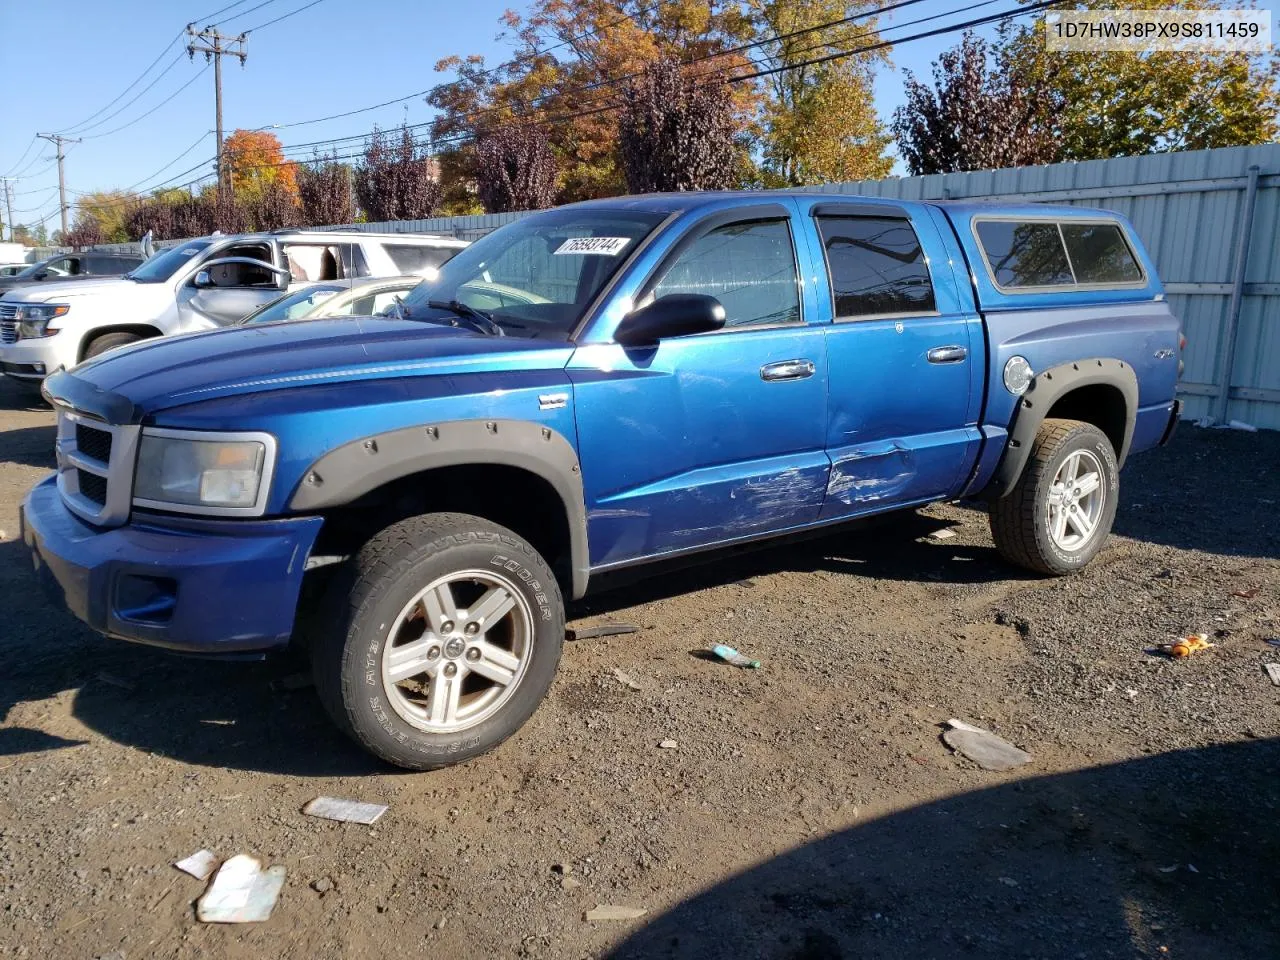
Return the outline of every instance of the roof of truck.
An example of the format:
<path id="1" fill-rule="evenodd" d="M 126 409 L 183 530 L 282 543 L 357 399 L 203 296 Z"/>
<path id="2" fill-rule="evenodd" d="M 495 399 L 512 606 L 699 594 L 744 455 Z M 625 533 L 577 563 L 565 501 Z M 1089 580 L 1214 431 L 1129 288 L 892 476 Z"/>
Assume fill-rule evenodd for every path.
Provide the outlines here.
<path id="1" fill-rule="evenodd" d="M 1061 217 L 1123 219 L 1112 211 L 1060 205 L 992 200 L 916 200 L 800 189 L 780 189 L 753 191 L 700 191 L 657 193 L 595 199 L 568 205 L 572 209 L 624 209 L 663 214 L 693 210 L 704 207 L 726 206 L 732 203 L 764 203 L 781 198 L 793 198 L 815 202 L 844 202 L 906 207 L 925 205 L 945 208 L 955 218 L 986 213 L 1005 215 L 1032 215 Z"/>

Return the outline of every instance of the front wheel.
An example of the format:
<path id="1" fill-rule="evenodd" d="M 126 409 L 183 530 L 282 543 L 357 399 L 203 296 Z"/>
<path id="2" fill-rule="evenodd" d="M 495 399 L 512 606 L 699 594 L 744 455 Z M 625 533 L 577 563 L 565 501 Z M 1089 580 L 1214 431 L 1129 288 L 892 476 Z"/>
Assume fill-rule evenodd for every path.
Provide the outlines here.
<path id="1" fill-rule="evenodd" d="M 1118 468 L 1111 442 L 1097 427 L 1084 422 L 1061 419 L 1046 419 L 1039 428 L 1027 464 L 1012 492 L 991 504 L 989 516 L 995 545 L 1003 558 L 1033 571 L 1053 575 L 1064 575 L 1083 568 L 1103 547 L 1113 523 L 1118 503 Z"/>
<path id="2" fill-rule="evenodd" d="M 359 551 L 332 595 L 339 609 L 312 649 L 313 673 L 322 702 L 337 725 L 370 752 L 397 766 L 424 771 L 460 762 L 495 747 L 526 723 L 548 690 L 558 664 L 564 633 L 564 610 L 558 586 L 544 558 L 514 533 L 480 518 L 461 514 L 433 514 L 406 519 L 378 533 Z"/>

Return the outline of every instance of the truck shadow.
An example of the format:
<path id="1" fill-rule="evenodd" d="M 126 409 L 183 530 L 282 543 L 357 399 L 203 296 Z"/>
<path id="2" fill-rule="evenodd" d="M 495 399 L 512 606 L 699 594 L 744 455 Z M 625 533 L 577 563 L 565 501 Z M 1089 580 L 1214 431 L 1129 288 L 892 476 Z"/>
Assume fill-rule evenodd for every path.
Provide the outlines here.
<path id="1" fill-rule="evenodd" d="M 274 690 L 271 682 L 305 669 L 305 665 L 287 660 L 254 663 L 195 660 L 100 637 L 43 594 L 34 575 L 25 546 L 17 541 L 0 542 L 0 587 L 6 599 L 4 630 L 0 632 L 0 655 L 6 667 L 0 672 L 0 756 L 35 753 L 78 746 L 87 739 L 78 724 L 63 719 L 61 709 L 49 710 L 51 729 L 80 729 L 80 736 L 64 731 L 62 737 L 12 721 L 13 707 L 70 692 L 70 718 L 95 734 L 144 751 L 196 764 L 309 776 L 365 775 L 388 770 L 347 740 L 329 722 L 313 690 L 304 687 L 291 692 Z"/>
<path id="2" fill-rule="evenodd" d="M 10 463 L 52 470 L 55 468 L 55 448 L 56 428 L 52 425 L 47 426 L 29 427 L 6 431 L 0 434 L 0 463 Z"/>
<path id="3" fill-rule="evenodd" d="M 1033 579 L 1035 575 L 1008 564 L 989 544 L 963 544 L 958 540 L 931 542 L 926 538 L 954 523 L 910 510 L 847 525 L 819 537 L 740 550 L 709 552 L 679 561 L 620 571 L 595 581 L 588 598 L 571 605 L 570 616 L 588 616 L 743 581 L 781 571 L 806 573 L 825 572 L 915 583 L 972 584 Z M 986 516 L 976 509 L 971 522 L 985 528 Z"/>
<path id="4" fill-rule="evenodd" d="M 1262 431 L 1255 433 L 1199 428 L 1183 423 L 1169 446 L 1134 456 L 1125 467 L 1121 480 L 1121 501 L 1113 532 L 1145 542 L 1230 556 L 1280 559 L 1280 491 L 1275 482 L 1280 473 L 1280 431 Z"/>
<path id="5" fill-rule="evenodd" d="M 38 387 L 19 382 L 7 376 L 2 376 L 0 380 L 0 409 L 15 411 L 37 411 L 50 412 L 50 407 L 44 400 L 39 391 Z"/>
<path id="6" fill-rule="evenodd" d="M 938 800 L 843 830 L 766 861 L 683 902 L 638 930 L 607 955 L 616 958 L 776 958 L 780 960 L 851 960 L 855 958 L 1160 957 L 1207 958 L 1280 956 L 1280 913 L 1274 908 L 1280 891 L 1280 740 L 1271 739 L 1188 750 L 1073 772 L 1025 779 Z"/>

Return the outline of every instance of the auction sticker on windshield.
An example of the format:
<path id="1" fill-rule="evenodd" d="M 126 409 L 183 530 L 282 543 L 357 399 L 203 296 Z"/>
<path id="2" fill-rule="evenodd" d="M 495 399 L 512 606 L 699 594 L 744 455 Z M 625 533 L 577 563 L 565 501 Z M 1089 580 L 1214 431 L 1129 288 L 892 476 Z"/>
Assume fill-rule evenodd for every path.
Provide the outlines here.
<path id="1" fill-rule="evenodd" d="M 556 255 L 598 255 L 615 256 L 623 250 L 630 241 L 625 237 L 583 237 L 567 239 L 555 252 Z"/>

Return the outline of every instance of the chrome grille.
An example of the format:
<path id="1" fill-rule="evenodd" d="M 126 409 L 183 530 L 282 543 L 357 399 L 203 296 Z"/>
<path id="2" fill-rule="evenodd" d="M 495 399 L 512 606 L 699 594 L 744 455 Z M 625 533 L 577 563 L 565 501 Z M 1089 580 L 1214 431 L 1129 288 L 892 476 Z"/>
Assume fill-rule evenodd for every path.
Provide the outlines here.
<path id="1" fill-rule="evenodd" d="M 0 302 L 0 343 L 9 344 L 15 343 L 18 339 L 16 318 L 17 308 L 16 304 Z"/>
<path id="2" fill-rule="evenodd" d="M 59 409 L 56 446 L 59 490 L 69 510 L 89 522 L 104 526 L 118 526 L 127 520 L 131 506 L 133 474 L 140 428 L 136 426 L 111 425 L 71 410 Z"/>

